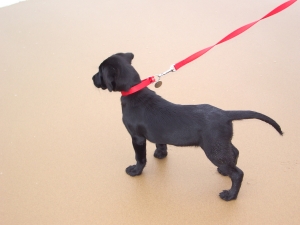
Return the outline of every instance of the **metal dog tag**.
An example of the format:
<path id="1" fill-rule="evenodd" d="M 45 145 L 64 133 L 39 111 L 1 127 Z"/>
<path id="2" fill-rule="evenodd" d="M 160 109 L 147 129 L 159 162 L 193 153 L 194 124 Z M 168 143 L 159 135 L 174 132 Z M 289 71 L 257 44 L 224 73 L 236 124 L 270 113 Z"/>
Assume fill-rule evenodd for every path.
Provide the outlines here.
<path id="1" fill-rule="evenodd" d="M 155 84 L 155 88 L 157 88 L 161 87 L 162 83 L 162 81 L 157 81 Z"/>

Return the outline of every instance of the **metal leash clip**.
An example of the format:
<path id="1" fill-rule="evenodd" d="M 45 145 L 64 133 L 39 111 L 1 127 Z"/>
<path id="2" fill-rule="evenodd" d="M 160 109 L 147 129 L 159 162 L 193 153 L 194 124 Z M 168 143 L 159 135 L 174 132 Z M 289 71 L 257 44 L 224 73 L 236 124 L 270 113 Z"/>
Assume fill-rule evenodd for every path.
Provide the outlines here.
<path id="1" fill-rule="evenodd" d="M 174 66 L 175 65 L 171 65 L 169 70 L 166 71 L 162 73 L 157 75 L 158 79 L 155 84 L 155 88 L 159 88 L 162 84 L 162 81 L 160 81 L 160 78 L 165 75 L 169 73 L 170 72 L 175 72 L 176 70 Z"/>

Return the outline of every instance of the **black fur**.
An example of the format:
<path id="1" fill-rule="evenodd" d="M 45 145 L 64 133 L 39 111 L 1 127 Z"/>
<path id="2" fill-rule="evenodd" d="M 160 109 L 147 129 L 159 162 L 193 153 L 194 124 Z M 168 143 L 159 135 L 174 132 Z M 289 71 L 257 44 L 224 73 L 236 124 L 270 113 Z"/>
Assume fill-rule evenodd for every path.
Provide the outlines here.
<path id="1" fill-rule="evenodd" d="M 225 176 L 230 176 L 232 183 L 231 189 L 220 192 L 220 197 L 224 200 L 228 201 L 237 198 L 243 178 L 243 172 L 236 166 L 239 152 L 233 145 L 231 141 L 233 134 L 232 120 L 258 119 L 270 124 L 282 135 L 283 134 L 279 125 L 272 119 L 260 113 L 251 111 L 225 111 L 207 104 L 199 105 L 184 105 L 174 104 L 162 98 L 148 88 L 145 88 L 137 92 L 128 96 L 122 96 L 121 99 L 123 118 L 123 122 L 132 138 L 132 142 L 135 153 L 136 165 L 129 166 L 126 170 L 127 174 L 134 176 L 141 174 L 146 164 L 146 139 L 156 144 L 155 157 L 161 159 L 167 156 L 167 144 L 178 146 L 200 146 L 204 151 L 208 159 L 216 166 L 219 173 Z M 141 81 L 139 75 L 131 65 L 131 62 L 134 57 L 132 53 L 118 53 L 104 60 L 99 67 L 99 72 L 93 76 L 94 85 L 99 88 L 106 89 L 110 91 L 127 91 L 133 86 L 137 84 Z"/>

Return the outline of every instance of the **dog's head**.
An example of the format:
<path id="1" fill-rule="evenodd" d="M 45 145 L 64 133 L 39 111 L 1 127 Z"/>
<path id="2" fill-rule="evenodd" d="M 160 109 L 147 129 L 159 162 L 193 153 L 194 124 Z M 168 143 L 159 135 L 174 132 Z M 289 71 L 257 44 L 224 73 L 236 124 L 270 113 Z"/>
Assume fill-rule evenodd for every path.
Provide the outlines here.
<path id="1" fill-rule="evenodd" d="M 103 90 L 108 89 L 110 92 L 115 91 L 127 91 L 133 86 L 137 84 L 141 81 L 139 75 L 133 67 L 132 68 L 131 62 L 134 57 L 133 53 L 120 53 L 113 55 L 108 58 L 101 63 L 99 67 L 99 71 L 92 78 L 95 86 L 98 88 L 102 88 Z"/>

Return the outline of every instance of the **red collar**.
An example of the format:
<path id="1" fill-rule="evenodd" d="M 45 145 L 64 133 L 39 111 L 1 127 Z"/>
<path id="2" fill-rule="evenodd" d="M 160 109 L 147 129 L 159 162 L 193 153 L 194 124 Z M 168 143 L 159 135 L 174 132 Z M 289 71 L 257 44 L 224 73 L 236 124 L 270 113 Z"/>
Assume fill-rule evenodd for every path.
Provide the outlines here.
<path id="1" fill-rule="evenodd" d="M 127 96 L 136 92 L 137 92 L 146 87 L 152 83 L 155 82 L 155 78 L 156 77 L 153 76 L 149 77 L 143 80 L 138 84 L 132 87 L 127 91 L 121 91 L 122 96 Z"/>

